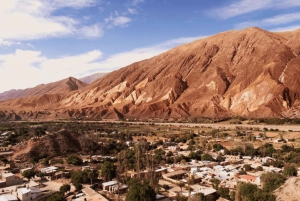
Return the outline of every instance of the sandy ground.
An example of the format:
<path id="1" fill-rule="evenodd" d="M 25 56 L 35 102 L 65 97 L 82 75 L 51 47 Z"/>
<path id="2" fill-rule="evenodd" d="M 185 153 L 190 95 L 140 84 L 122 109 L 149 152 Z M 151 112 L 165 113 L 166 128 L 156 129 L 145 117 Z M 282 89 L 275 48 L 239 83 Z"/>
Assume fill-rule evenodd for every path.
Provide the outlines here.
<path id="1" fill-rule="evenodd" d="M 276 197 L 276 201 L 299 201 L 300 199 L 300 177 L 291 177 L 278 189 L 275 192 Z"/>

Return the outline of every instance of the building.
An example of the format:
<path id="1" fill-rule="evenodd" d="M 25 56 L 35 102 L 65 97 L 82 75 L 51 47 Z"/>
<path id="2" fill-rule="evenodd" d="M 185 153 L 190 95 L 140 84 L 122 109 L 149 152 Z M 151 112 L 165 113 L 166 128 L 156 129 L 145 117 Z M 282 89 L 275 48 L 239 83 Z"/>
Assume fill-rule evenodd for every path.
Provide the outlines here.
<path id="1" fill-rule="evenodd" d="M 119 188 L 119 191 L 123 192 L 127 190 L 128 186 L 125 186 L 127 185 L 120 183 L 122 182 L 114 181 L 108 181 L 110 182 L 106 182 L 102 183 L 103 190 L 107 190 L 107 191 L 115 193 Z"/>
<path id="2" fill-rule="evenodd" d="M 9 186 L 16 185 L 23 183 L 23 179 L 15 176 L 13 173 L 3 173 L 1 174 L 2 182 L 0 179 L 0 187 L 5 187 Z"/>
<path id="3" fill-rule="evenodd" d="M 16 193 L 18 198 L 22 201 L 29 201 L 35 199 L 41 195 L 41 190 L 38 188 L 34 187 L 30 187 L 28 188 L 18 188 Z"/>
<path id="4" fill-rule="evenodd" d="M 18 198 L 16 196 L 9 194 L 3 194 L 5 195 L 0 195 L 0 201 L 18 201 Z"/>

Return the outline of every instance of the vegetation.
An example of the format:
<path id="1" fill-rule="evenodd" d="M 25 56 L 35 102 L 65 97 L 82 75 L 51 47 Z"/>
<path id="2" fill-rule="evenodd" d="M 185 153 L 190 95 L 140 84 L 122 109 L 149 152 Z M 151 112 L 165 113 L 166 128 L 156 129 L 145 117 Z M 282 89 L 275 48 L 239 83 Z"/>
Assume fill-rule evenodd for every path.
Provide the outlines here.
<path id="1" fill-rule="evenodd" d="M 66 200 L 63 195 L 59 192 L 55 192 L 57 193 L 52 194 L 49 199 L 49 201 L 65 201 Z"/>
<path id="2" fill-rule="evenodd" d="M 28 179 L 29 182 L 30 180 L 30 179 L 34 177 L 36 173 L 32 170 L 30 168 L 29 170 L 25 170 L 22 174 L 22 176 Z"/>
<path id="3" fill-rule="evenodd" d="M 63 194 L 64 194 L 69 191 L 70 191 L 71 187 L 69 184 L 64 184 L 60 187 L 59 191 Z"/>
<path id="4" fill-rule="evenodd" d="M 287 165 L 284 167 L 283 174 L 284 175 L 288 177 L 291 176 L 297 176 L 297 170 L 295 166 L 293 165 Z"/>
<path id="5" fill-rule="evenodd" d="M 261 183 L 263 184 L 263 190 L 267 192 L 272 192 L 280 186 L 286 181 L 286 179 L 282 174 L 276 173 L 265 173 L 267 174 L 263 174 L 260 179 L 261 179 Z"/>
<path id="6" fill-rule="evenodd" d="M 101 168 L 101 175 L 104 179 L 105 181 L 109 181 L 116 177 L 116 167 L 113 162 L 109 161 L 105 161 Z"/>
<path id="7" fill-rule="evenodd" d="M 131 179 L 129 182 L 129 190 L 126 197 L 126 201 L 155 201 L 156 199 L 156 194 L 153 188 L 152 189 L 147 180 L 141 181 L 140 181 L 137 179 Z"/>
<path id="8" fill-rule="evenodd" d="M 81 165 L 83 163 L 82 159 L 81 159 L 75 155 L 71 155 L 67 157 L 66 162 L 69 164 L 77 165 Z"/>

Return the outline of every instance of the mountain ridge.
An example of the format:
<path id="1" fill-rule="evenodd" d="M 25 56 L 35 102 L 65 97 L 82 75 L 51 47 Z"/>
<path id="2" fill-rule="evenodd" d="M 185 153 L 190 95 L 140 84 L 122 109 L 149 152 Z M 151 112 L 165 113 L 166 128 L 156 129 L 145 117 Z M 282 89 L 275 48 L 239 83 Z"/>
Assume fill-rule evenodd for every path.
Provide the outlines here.
<path id="1" fill-rule="evenodd" d="M 88 85 L 79 80 L 73 77 L 70 77 L 65 79 L 45 84 L 41 84 L 31 88 L 21 89 L 14 89 L 0 93 L 0 101 L 1 101 L 18 98 L 33 96 L 48 94 L 52 94 L 65 93 L 73 91 L 76 91 Z"/>
<path id="2" fill-rule="evenodd" d="M 129 118 L 183 118 L 200 117 L 223 118 L 238 116 L 250 118 L 281 117 L 300 118 L 300 91 L 299 87 L 300 73 L 300 36 L 300 29 L 290 32 L 272 33 L 256 27 L 252 27 L 239 31 L 234 30 L 225 32 L 176 47 L 166 52 L 149 59 L 132 64 L 110 73 L 78 91 L 64 94 L 51 103 L 46 101 L 37 108 L 23 106 L 26 103 L 35 104 L 41 100 L 28 98 L 21 101 L 1 102 L 0 107 L 2 119 L 19 115 L 21 119 L 31 119 L 30 113 L 44 112 L 44 114 L 33 118 L 87 118 L 91 119 L 108 118 L 116 119 Z"/>

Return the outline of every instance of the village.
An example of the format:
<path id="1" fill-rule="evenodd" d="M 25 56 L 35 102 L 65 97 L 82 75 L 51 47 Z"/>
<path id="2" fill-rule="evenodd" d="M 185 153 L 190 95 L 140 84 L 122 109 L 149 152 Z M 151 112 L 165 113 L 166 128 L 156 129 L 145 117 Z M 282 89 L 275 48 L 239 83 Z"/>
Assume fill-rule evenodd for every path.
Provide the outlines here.
<path id="1" fill-rule="evenodd" d="M 287 134 L 277 131 L 278 135 L 272 138 L 268 137 L 268 132 L 259 130 L 247 129 L 234 131 L 239 134 L 231 135 L 232 131 L 221 128 L 217 130 L 204 127 L 201 128 L 188 128 L 186 133 L 187 139 L 183 137 L 174 139 L 165 137 L 158 137 L 152 134 L 149 138 L 133 134 L 130 139 L 124 139 L 125 151 L 114 154 L 106 154 L 102 151 L 97 154 L 82 154 L 60 156 L 51 158 L 47 163 L 39 161 L 40 162 L 25 161 L 17 157 L 13 159 L 14 153 L 13 145 L 5 142 L 10 135 L 16 135 L 13 131 L 1 132 L 1 144 L 0 153 L 2 165 L 0 167 L 0 201 L 54 200 L 58 192 L 62 192 L 63 198 L 67 200 L 129 200 L 125 197 L 130 190 L 129 180 L 133 178 L 140 180 L 147 180 L 155 192 L 157 201 L 186 200 L 192 197 L 201 195 L 204 200 L 235 200 L 238 186 L 242 183 L 254 184 L 259 189 L 263 189 L 264 181 L 261 177 L 265 174 L 271 173 L 295 177 L 300 174 L 300 168 L 296 165 L 292 166 L 296 172 L 289 175 L 285 174 L 288 166 L 278 162 L 283 156 L 283 149 L 291 149 L 298 154 L 297 141 L 293 138 L 286 138 Z M 79 172 L 86 172 L 88 178 L 76 184 L 74 175 Z M 113 138 L 117 138 L 119 130 L 115 130 L 105 134 Z M 27 143 L 38 140 L 43 137 L 30 138 Z M 107 165 L 113 165 L 109 172 L 103 167 Z M 249 141 L 261 145 L 256 147 L 250 146 Z M 72 155 L 72 160 L 78 158 L 79 163 L 69 162 Z M 62 185 L 70 187 L 63 191 Z M 150 127 L 154 130 L 161 130 L 157 127 Z M 97 144 L 104 143 L 99 138 Z M 147 150 L 147 146 L 153 147 Z M 150 128 L 147 132 L 152 133 Z M 127 155 L 132 155 L 130 159 Z"/>

